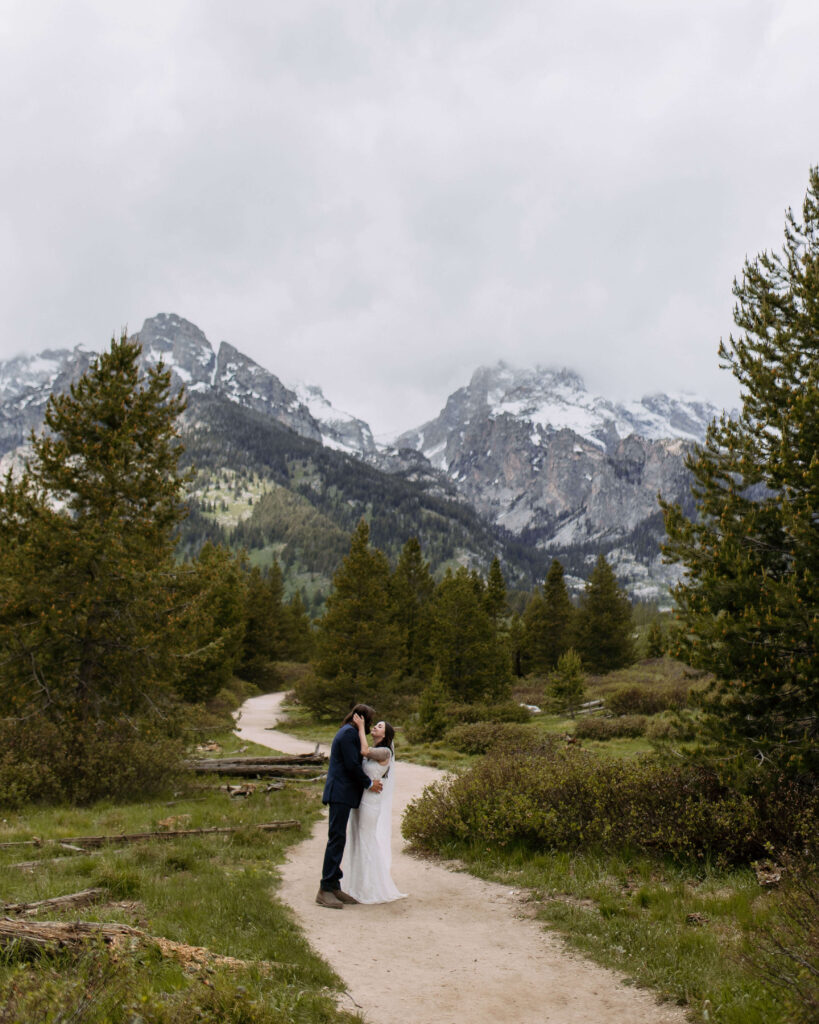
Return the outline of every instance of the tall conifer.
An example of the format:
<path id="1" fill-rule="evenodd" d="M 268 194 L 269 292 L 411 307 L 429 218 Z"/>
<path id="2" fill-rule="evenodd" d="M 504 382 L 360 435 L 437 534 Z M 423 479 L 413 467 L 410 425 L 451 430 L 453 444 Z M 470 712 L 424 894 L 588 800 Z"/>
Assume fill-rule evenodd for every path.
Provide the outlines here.
<path id="1" fill-rule="evenodd" d="M 563 566 L 555 558 L 550 566 L 542 591 L 536 591 L 526 608 L 524 615 L 526 663 L 529 671 L 545 673 L 555 668 L 560 657 L 571 646 L 574 610 L 565 581 Z"/>
<path id="2" fill-rule="evenodd" d="M 5 591 L 0 614 L 0 694 L 12 716 L 40 713 L 70 726 L 155 707 L 160 691 L 168 692 L 181 642 L 173 531 L 184 515 L 177 418 L 185 406 L 184 396 L 171 394 L 170 375 L 161 365 L 142 375 L 138 365 L 140 347 L 123 336 L 92 362 L 90 370 L 65 393 L 49 398 L 43 434 L 32 437 L 32 453 L 22 479 L 7 475 L 0 491 L 0 572 Z"/>
<path id="3" fill-rule="evenodd" d="M 688 520 L 678 506 L 663 503 L 668 539 L 665 555 L 684 564 L 686 572 L 675 593 L 681 624 L 679 653 L 688 661 L 715 674 L 716 682 L 704 702 L 706 732 L 722 754 L 732 753 L 742 765 L 771 763 L 791 775 L 816 777 L 819 772 L 819 496 L 819 168 L 811 168 L 801 219 L 788 210 L 782 253 L 767 253 L 746 261 L 741 279 L 734 282 L 734 320 L 741 333 L 720 344 L 719 355 L 741 386 L 741 411 L 735 420 L 725 416 L 711 424 L 704 443 L 688 459 L 698 511 L 695 521 Z"/>
<path id="4" fill-rule="evenodd" d="M 631 605 L 627 595 L 619 588 L 614 572 L 605 557 L 601 554 L 587 583 L 577 615 L 575 634 L 577 651 L 582 658 L 583 664 L 595 672 L 606 672 L 623 667 L 633 662 L 635 655 L 632 633 L 633 621 Z"/>
<path id="5" fill-rule="evenodd" d="M 474 575 L 463 567 L 453 574 L 450 570 L 436 589 L 433 605 L 433 622 L 431 638 L 431 651 L 443 684 L 455 698 L 468 703 L 484 699 L 499 699 L 507 696 L 511 679 L 508 649 L 498 634 L 484 605 L 483 595 L 476 586 Z"/>
<path id="6" fill-rule="evenodd" d="M 354 702 L 372 694 L 380 684 L 392 679 L 401 667 L 401 636 L 395 621 L 395 613 L 392 598 L 390 566 L 382 551 L 370 547 L 368 523 L 362 519 L 352 536 L 349 552 L 335 573 L 325 612 L 318 625 L 316 641 L 316 670 L 324 679 L 336 681 L 340 690 Z"/>
<path id="7" fill-rule="evenodd" d="M 430 604 L 435 587 L 428 562 L 424 561 L 418 538 L 412 537 L 404 544 L 392 580 L 396 624 L 402 636 L 403 656 L 402 674 L 417 677 L 426 673 L 430 667 L 429 639 L 430 635 Z"/>

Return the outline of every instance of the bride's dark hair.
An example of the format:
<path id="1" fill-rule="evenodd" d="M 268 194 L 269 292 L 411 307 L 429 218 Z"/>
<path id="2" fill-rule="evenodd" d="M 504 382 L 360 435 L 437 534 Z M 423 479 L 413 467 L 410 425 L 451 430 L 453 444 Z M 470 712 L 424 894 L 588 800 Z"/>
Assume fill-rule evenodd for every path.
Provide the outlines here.
<path id="1" fill-rule="evenodd" d="M 393 748 L 393 744 L 395 732 L 394 727 L 389 723 L 385 721 L 384 724 L 385 730 L 385 734 L 381 741 L 376 746 L 383 747 Z"/>

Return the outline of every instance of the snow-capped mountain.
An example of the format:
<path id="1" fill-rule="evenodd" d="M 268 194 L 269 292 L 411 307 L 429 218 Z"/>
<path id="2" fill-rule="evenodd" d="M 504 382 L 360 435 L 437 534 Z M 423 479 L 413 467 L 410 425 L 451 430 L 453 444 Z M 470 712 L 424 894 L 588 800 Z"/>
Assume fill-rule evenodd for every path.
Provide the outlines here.
<path id="1" fill-rule="evenodd" d="M 150 317 L 133 337 L 141 343 L 144 367 L 162 362 L 171 369 L 175 386 L 185 386 L 191 396 L 186 429 L 196 430 L 203 412 L 197 395 L 215 395 L 286 426 L 304 438 L 367 462 L 374 469 L 401 477 L 431 495 L 460 498 L 490 522 L 547 554 L 596 549 L 608 550 L 621 577 L 635 594 L 651 593 L 670 574 L 657 554 L 660 535 L 657 494 L 690 506 L 689 475 L 683 460 L 691 443 L 703 440 L 707 425 L 720 410 L 697 396 L 656 394 L 622 404 L 588 391 L 579 375 L 565 369 L 516 369 L 503 362 L 476 370 L 468 385 L 451 394 L 437 418 L 401 435 L 390 448 L 376 444 L 368 423 L 333 407 L 316 384 L 285 385 L 277 376 L 223 340 L 216 350 L 199 327 L 172 313 Z M 82 347 L 53 350 L 0 362 L 0 458 L 20 447 L 41 424 L 49 394 L 64 390 L 87 369 L 94 354 Z"/>
<path id="2" fill-rule="evenodd" d="M 692 395 L 652 395 L 624 404 L 590 393 L 581 378 L 571 370 L 541 368 L 519 370 L 500 360 L 495 366 L 478 368 L 468 385 L 452 394 L 437 418 L 397 437 L 396 447 L 410 447 L 424 453 L 437 468 L 447 471 L 457 448 L 457 439 L 453 447 L 453 436 L 478 419 L 499 419 L 504 417 L 531 426 L 533 433 L 541 437 L 566 429 L 588 443 L 605 451 L 633 433 L 648 440 L 675 439 L 693 442 L 703 440 L 707 425 L 719 411 L 705 400 Z"/>
<path id="3" fill-rule="evenodd" d="M 674 577 L 660 561 L 657 542 L 662 533 L 658 520 L 657 495 L 689 505 L 689 475 L 683 461 L 690 444 L 704 439 L 707 426 L 720 410 L 695 395 L 654 395 L 628 403 L 617 403 L 588 391 L 579 375 L 565 369 L 518 370 L 501 362 L 477 370 L 468 385 L 452 394 L 437 418 L 398 437 L 396 448 L 411 448 L 422 454 L 454 483 L 460 495 L 484 516 L 512 533 L 524 535 L 539 548 L 556 552 L 584 545 L 615 547 L 623 544 L 621 575 L 630 577 L 635 589 Z M 656 539 L 649 569 L 644 555 L 636 561 L 629 551 L 630 538 L 648 530 Z"/>
<path id="4" fill-rule="evenodd" d="M 335 409 L 316 386 L 300 385 L 298 389 L 287 388 L 278 377 L 223 340 L 216 352 L 206 336 L 197 326 L 177 315 L 163 313 L 146 320 L 141 330 L 131 337 L 142 345 L 142 366 L 151 367 L 162 361 L 171 371 L 173 382 L 194 394 L 213 392 L 280 422 L 300 435 L 355 455 L 365 455 L 376 451 L 369 425 Z M 21 356 L 0 363 L 0 455 L 17 447 L 41 424 L 49 394 L 64 390 L 88 368 L 94 353 L 80 346 L 74 349 L 49 350 L 37 356 Z"/>
<path id="5" fill-rule="evenodd" d="M 324 395 L 319 386 L 299 383 L 294 386 L 294 391 L 302 405 L 308 409 L 313 418 L 320 426 L 322 441 L 325 446 L 357 456 L 375 454 L 376 446 L 372 432 L 368 424 L 350 414 L 334 408 Z"/>

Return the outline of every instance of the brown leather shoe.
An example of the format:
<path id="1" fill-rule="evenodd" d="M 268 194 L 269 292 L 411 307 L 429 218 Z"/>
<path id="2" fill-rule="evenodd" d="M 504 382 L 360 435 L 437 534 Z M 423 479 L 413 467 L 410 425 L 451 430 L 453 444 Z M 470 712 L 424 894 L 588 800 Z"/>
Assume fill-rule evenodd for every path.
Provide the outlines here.
<path id="1" fill-rule="evenodd" d="M 356 905 L 360 902 L 340 889 L 333 891 L 333 895 L 343 904 L 354 904 Z"/>
<path id="2" fill-rule="evenodd" d="M 332 909 L 343 909 L 344 904 L 333 892 L 319 888 L 316 898 L 316 903 L 324 907 Z"/>

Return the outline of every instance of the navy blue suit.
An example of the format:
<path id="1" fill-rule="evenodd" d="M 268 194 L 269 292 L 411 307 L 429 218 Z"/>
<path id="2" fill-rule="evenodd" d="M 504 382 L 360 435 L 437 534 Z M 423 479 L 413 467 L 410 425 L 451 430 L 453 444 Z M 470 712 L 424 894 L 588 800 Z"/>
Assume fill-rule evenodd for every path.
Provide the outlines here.
<path id="1" fill-rule="evenodd" d="M 358 729 L 351 722 L 339 728 L 332 742 L 326 782 L 321 802 L 329 805 L 328 838 L 322 872 L 321 889 L 335 891 L 339 889 L 342 875 L 341 863 L 346 843 L 346 832 L 351 809 L 359 807 L 364 789 L 371 787 L 371 780 L 363 770 Z"/>

